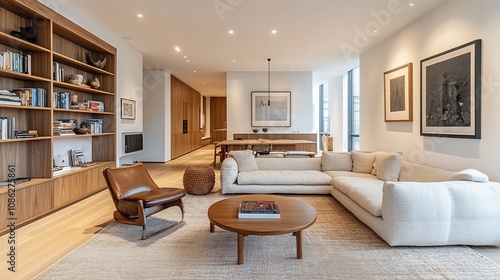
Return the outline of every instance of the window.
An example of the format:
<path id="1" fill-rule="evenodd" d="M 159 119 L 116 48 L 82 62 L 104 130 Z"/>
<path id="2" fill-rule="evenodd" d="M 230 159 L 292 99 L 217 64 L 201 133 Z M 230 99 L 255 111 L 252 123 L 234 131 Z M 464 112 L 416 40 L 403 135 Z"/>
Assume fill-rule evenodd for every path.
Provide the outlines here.
<path id="1" fill-rule="evenodd" d="M 319 136 L 321 140 L 321 136 L 330 134 L 330 121 L 328 101 L 329 101 L 328 96 L 328 83 L 327 83 L 320 85 L 319 90 Z M 323 150 L 322 143 L 323 142 L 319 141 L 320 145 L 319 149 Z"/>
<path id="2" fill-rule="evenodd" d="M 359 76 L 359 67 L 348 72 L 348 117 L 348 151 L 358 151 L 360 148 L 359 134 L 360 128 L 360 99 Z"/>

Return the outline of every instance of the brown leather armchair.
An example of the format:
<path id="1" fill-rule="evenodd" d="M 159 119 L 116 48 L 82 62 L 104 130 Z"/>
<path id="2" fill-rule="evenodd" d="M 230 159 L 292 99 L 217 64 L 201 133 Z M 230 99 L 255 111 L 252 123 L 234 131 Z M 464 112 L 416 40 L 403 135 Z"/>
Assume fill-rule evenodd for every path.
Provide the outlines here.
<path id="1" fill-rule="evenodd" d="M 136 165 L 103 169 L 103 174 L 115 206 L 116 210 L 113 214 L 114 219 L 119 222 L 143 227 L 142 235 L 142 239 L 146 239 L 145 233 L 146 229 L 146 217 L 173 206 L 177 206 L 181 209 L 183 221 L 184 215 L 183 205 L 181 200 L 186 194 L 186 190 L 177 188 L 159 188 L 152 179 L 143 164 L 136 164 Z"/>

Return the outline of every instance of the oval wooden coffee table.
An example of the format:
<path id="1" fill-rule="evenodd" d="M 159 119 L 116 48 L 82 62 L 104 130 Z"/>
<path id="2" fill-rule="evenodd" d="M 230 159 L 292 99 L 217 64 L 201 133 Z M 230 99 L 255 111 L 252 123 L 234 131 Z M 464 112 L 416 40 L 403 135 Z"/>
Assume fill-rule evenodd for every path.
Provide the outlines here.
<path id="1" fill-rule="evenodd" d="M 209 207 L 208 212 L 208 217 L 210 221 L 210 232 L 214 232 L 214 226 L 233 232 L 238 234 L 237 240 L 238 244 L 238 264 L 243 264 L 244 260 L 244 237 L 248 235 L 279 235 L 293 233 L 296 237 L 297 258 L 302 260 L 302 231 L 312 225 L 315 221 L 317 216 L 316 211 L 310 204 L 298 199 L 273 195 L 243 195 L 218 201 Z M 241 202 L 246 200 L 249 201 L 275 201 L 280 211 L 280 218 L 238 218 L 238 209 Z"/>

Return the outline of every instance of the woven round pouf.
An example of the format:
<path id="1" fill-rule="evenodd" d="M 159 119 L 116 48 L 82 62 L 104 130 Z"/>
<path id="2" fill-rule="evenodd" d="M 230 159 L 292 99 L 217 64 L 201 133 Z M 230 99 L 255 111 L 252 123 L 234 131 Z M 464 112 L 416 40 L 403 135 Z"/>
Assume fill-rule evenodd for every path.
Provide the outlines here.
<path id="1" fill-rule="evenodd" d="M 189 194 L 198 195 L 204 195 L 209 193 L 213 190 L 215 183 L 215 174 L 213 168 L 209 166 L 189 166 L 185 171 L 183 177 L 183 184 L 184 188 Z"/>

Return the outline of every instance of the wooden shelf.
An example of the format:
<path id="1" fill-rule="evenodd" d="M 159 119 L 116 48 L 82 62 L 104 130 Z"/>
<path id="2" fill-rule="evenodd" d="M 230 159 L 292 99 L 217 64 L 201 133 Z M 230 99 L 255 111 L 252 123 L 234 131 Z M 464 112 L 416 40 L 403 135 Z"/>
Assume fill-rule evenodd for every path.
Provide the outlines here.
<path id="1" fill-rule="evenodd" d="M 95 74 L 100 74 L 105 75 L 114 76 L 114 73 L 109 72 L 98 68 L 80 61 L 55 52 L 53 52 L 54 61 L 58 62 L 81 69 L 88 71 Z"/>
<path id="2" fill-rule="evenodd" d="M 116 96 L 116 48 L 35 0 L 1 0 L 0 5 L 0 50 L 31 55 L 31 75 L 0 69 L 0 89 L 12 90 L 19 88 L 43 88 L 47 90 L 47 107 L 20 106 L 0 104 L 0 116 L 15 119 L 15 129 L 20 130 L 38 130 L 39 137 L 0 140 L 0 154 L 2 158 L 0 172 L 0 182 L 10 177 L 29 177 L 32 181 L 16 185 L 17 224 L 22 224 L 47 214 L 107 187 L 101 172 L 104 167 L 114 167 L 116 154 Z M 84 150 L 98 164 L 54 176 L 53 171 L 53 159 L 56 154 L 66 153 L 66 149 L 80 146 L 82 141 L 90 143 Z M 102 118 L 105 133 L 64 136 L 53 136 L 53 119 L 76 119 L 78 124 L 90 118 Z M 107 112 L 101 112 L 53 108 L 55 91 L 66 91 L 76 95 L 80 101 L 92 100 L 102 102 Z M 101 89 L 93 89 L 53 80 L 53 62 L 59 62 L 65 70 L 65 77 L 80 73 L 87 79 L 98 78 L 101 82 Z M 8 34 L 9 30 L 17 30 L 29 19 L 38 31 L 36 43 L 31 43 Z M 90 53 L 96 59 L 106 59 L 107 63 L 103 70 L 86 63 L 85 53 Z M 0 187 L 0 201 L 7 201 L 8 188 Z M 0 218 L 7 217 L 7 207 L 0 209 Z M 6 219 L 0 220 L 0 232 L 6 228 Z M 61 139 L 67 139 L 60 148 Z M 13 166 L 11 171 L 6 166 Z"/>
<path id="3" fill-rule="evenodd" d="M 3 32 L 0 32 L 0 44 L 2 44 L 23 51 L 43 52 L 50 53 L 50 50 L 49 50 L 45 48 L 29 42 L 15 37 Z"/>
<path id="4" fill-rule="evenodd" d="M 114 95 L 114 93 L 98 90 L 90 88 L 83 87 L 76 85 L 71 84 L 63 82 L 59 82 L 55 81 L 53 83 L 55 88 L 56 87 L 63 88 L 71 90 L 93 94 L 110 95 Z"/>
<path id="5" fill-rule="evenodd" d="M 40 77 L 34 75 L 30 75 L 9 70 L 0 69 L 0 76 L 2 77 L 19 80 L 25 81 L 42 82 L 50 82 L 51 80 L 46 78 Z"/>

